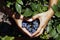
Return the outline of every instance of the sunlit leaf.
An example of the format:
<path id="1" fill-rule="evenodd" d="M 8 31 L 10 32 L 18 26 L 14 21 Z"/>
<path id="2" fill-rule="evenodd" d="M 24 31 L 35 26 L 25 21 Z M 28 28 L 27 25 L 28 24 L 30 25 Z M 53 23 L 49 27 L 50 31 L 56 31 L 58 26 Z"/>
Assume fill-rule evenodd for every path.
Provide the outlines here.
<path id="1" fill-rule="evenodd" d="M 31 7 L 33 11 L 36 11 L 37 9 L 37 4 L 35 3 L 31 3 Z"/>
<path id="2" fill-rule="evenodd" d="M 21 8 L 21 4 L 20 6 L 17 2 L 15 5 L 16 11 L 20 14 L 21 14 L 22 6 Z"/>
<path id="3" fill-rule="evenodd" d="M 54 37 L 57 33 L 55 29 L 52 29 L 49 33 L 51 37 Z"/>
<path id="4" fill-rule="evenodd" d="M 52 29 L 52 27 L 51 26 L 47 26 L 46 30 L 48 34 Z"/>
<path id="5" fill-rule="evenodd" d="M 7 7 L 11 7 L 9 6 L 13 4 L 11 2 L 7 2 Z"/>
<path id="6" fill-rule="evenodd" d="M 26 17 L 31 16 L 33 14 L 31 10 L 28 8 L 27 7 L 23 15 Z"/>
<path id="7" fill-rule="evenodd" d="M 60 32 L 60 23 L 57 27 L 57 30 L 59 34 Z"/>
<path id="8" fill-rule="evenodd" d="M 46 28 L 47 33 L 48 33 L 53 29 L 52 26 L 52 21 L 54 20 L 50 20 L 48 23 L 47 27 Z"/>
<path id="9" fill-rule="evenodd" d="M 58 6 L 57 5 L 53 5 L 52 8 L 55 12 L 58 11 Z"/>
<path id="10" fill-rule="evenodd" d="M 60 12 L 56 12 L 55 15 L 58 17 L 60 17 Z"/>
<path id="11" fill-rule="evenodd" d="M 60 36 L 59 34 L 57 38 L 54 39 L 56 40 L 60 40 Z"/>
<path id="12" fill-rule="evenodd" d="M 17 3 L 21 4 L 22 6 L 23 4 L 22 0 L 17 0 Z"/>
<path id="13" fill-rule="evenodd" d="M 57 34 L 53 37 L 54 39 L 58 38 L 59 34 Z"/>
<path id="14" fill-rule="evenodd" d="M 1 40 L 13 40 L 14 38 L 15 37 L 5 36 L 4 38 L 3 36 Z"/>

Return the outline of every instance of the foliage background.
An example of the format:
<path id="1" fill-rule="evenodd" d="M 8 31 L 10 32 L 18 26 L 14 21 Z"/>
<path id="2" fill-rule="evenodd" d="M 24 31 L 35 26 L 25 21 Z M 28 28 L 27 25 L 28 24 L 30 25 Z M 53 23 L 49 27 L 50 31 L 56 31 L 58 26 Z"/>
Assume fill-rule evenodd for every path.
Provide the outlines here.
<path id="1" fill-rule="evenodd" d="M 15 23 L 14 20 L 7 15 L 4 14 L 4 13 L 1 13 L 0 15 L 2 14 L 3 15 L 4 14 L 3 18 L 1 18 L 4 21 L 0 22 L 0 38 L 1 40 L 60 40 L 60 0 L 59 0 L 57 5 L 55 5 L 52 8 L 54 10 L 55 14 L 50 20 L 47 26 L 44 31 L 43 34 L 36 38 L 30 38 L 23 34 L 18 28 L 17 25 Z M 40 13 L 45 11 L 47 11 L 48 8 L 48 3 L 49 1 L 46 0 L 43 0 L 43 1 L 42 0 L 5 0 L 5 1 L 4 0 L 1 0 L 1 2 L 0 2 L 0 6 L 4 5 L 3 6 L 6 6 L 12 9 L 13 11 L 17 12 L 18 14 L 21 14 L 24 15 L 25 17 L 32 17 L 33 15 L 36 15 L 37 13 Z M 9 22 L 6 22 L 6 21 L 9 21 Z M 28 14 L 30 14 L 28 15 Z M 9 23 L 9 22 L 11 22 Z"/>

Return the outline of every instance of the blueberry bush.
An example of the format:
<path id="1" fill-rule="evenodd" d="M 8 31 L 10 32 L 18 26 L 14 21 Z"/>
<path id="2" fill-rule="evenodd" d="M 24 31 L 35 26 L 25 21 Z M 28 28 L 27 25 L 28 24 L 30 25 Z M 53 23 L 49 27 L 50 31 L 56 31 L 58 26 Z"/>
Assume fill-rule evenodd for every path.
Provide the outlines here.
<path id="1" fill-rule="evenodd" d="M 32 17 L 34 15 L 38 14 L 38 13 L 41 13 L 44 12 L 48 10 L 48 3 L 50 2 L 48 0 L 7 0 L 1 3 L 0 6 L 3 5 L 7 7 L 8 7 L 17 13 L 17 14 L 21 15 L 21 14 L 24 15 L 25 17 Z M 52 40 L 60 40 L 60 0 L 58 0 L 58 2 L 57 5 L 52 6 L 52 8 L 54 10 L 54 12 L 55 13 L 54 16 L 50 20 L 48 23 L 47 27 L 45 29 L 42 35 L 39 36 L 36 40 L 43 40 L 44 39 L 44 40 L 49 40 L 49 39 L 52 39 Z M 2 36 L 0 35 L 0 38 L 1 40 L 14 40 L 16 38 L 15 35 L 18 34 L 17 37 L 22 37 L 22 36 L 19 31 L 17 31 L 17 28 L 14 28 L 14 27 L 11 29 L 10 33 L 13 33 L 13 36 L 9 36 L 9 35 Z M 15 29 L 16 31 L 14 31 Z M 0 25 L 1 25 L 1 22 Z M 0 27 L 1 28 L 1 26 Z M 16 32 L 14 33 L 14 32 Z M 15 33 L 17 33 L 15 34 Z M 5 3 L 4 3 L 5 2 Z M 4 25 L 4 24 L 3 24 Z M 24 25 L 23 25 L 24 26 Z M 11 28 L 11 27 L 10 27 Z M 1 29 L 0 29 L 1 30 Z M 13 32 L 12 31 L 13 31 Z M 17 32 L 16 31 L 17 31 Z M 4 33 L 4 32 L 3 32 Z M 19 33 L 19 34 L 18 33 Z M 12 34 L 11 34 L 12 35 Z M 40 38 L 40 39 L 39 39 Z M 27 39 L 26 40 L 27 40 Z"/>

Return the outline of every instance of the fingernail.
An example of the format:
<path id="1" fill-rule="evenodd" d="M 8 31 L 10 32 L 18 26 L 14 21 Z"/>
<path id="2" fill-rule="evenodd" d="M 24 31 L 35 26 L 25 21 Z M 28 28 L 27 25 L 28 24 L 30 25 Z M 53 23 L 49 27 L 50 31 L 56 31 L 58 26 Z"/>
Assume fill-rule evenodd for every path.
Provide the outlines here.
<path id="1" fill-rule="evenodd" d="M 30 20 L 26 20 L 30 22 L 34 20 L 32 19 L 28 19 Z"/>

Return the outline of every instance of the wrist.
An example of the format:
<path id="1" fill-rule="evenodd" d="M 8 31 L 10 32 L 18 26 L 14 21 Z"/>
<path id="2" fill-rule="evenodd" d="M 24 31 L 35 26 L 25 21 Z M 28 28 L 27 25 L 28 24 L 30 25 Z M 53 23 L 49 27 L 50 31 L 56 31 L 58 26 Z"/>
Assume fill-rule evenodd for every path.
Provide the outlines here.
<path id="1" fill-rule="evenodd" d="M 54 12 L 52 8 L 50 8 L 49 10 L 48 8 L 47 15 L 50 19 L 54 14 Z"/>

